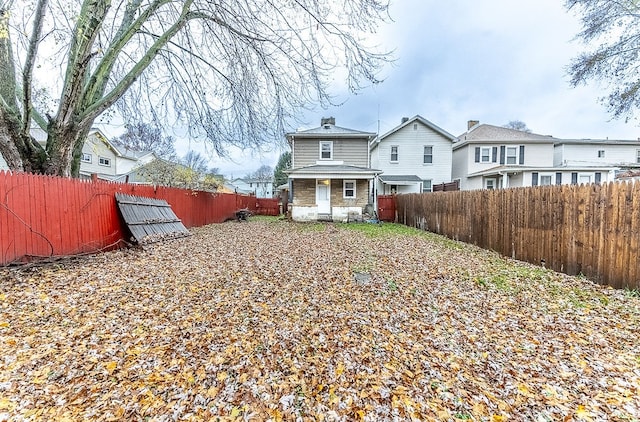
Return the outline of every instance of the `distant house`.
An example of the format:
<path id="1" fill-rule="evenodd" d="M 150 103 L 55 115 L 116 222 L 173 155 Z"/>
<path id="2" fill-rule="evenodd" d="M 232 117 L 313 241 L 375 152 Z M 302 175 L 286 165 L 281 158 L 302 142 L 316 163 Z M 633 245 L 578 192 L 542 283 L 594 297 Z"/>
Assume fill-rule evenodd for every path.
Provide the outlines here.
<path id="1" fill-rule="evenodd" d="M 232 180 L 228 183 L 229 187 L 234 189 L 235 192 L 245 194 L 254 194 L 258 198 L 272 198 L 274 194 L 273 179 L 269 180 L 253 178 L 237 178 Z"/>
<path id="2" fill-rule="evenodd" d="M 567 165 L 556 165 L 554 161 L 556 146 L 561 140 L 550 136 L 542 135 L 470 121 L 466 132 L 459 136 L 453 146 L 452 179 L 459 180 L 461 190 L 488 189 L 559 184 L 572 184 L 614 181 L 617 167 L 607 163 L 587 165 L 587 163 Z"/>
<path id="3" fill-rule="evenodd" d="M 403 118 L 401 124 L 381 136 L 376 137 L 370 145 L 372 167 L 382 170 L 382 175 L 377 179 L 376 192 L 380 194 L 430 192 L 433 185 L 451 181 L 452 167 L 452 146 L 456 137 L 420 116 L 417 115 L 411 118 Z"/>
<path id="4" fill-rule="evenodd" d="M 320 127 L 286 134 L 292 153 L 291 169 L 287 170 L 290 196 L 290 211 L 293 219 L 299 221 L 329 220 L 338 221 L 346 221 L 362 218 L 364 208 L 373 202 L 369 187 L 375 178 L 381 171 L 370 167 L 369 143 L 374 139 L 375 134 L 336 126 L 334 118 L 322 118 Z"/>
<path id="5" fill-rule="evenodd" d="M 109 141 L 107 137 L 98 129 L 93 129 L 88 135 L 86 140 L 83 146 L 80 169 L 80 179 L 90 179 L 92 174 L 96 174 L 99 179 L 108 180 L 120 179 L 120 176 L 129 173 L 135 168 L 145 164 L 155 159 L 155 155 L 151 152 L 140 152 L 122 148 Z"/>
<path id="6" fill-rule="evenodd" d="M 614 166 L 629 170 L 640 169 L 640 140 L 579 139 L 566 139 L 564 140 L 558 140 L 554 145 L 554 166 Z"/>

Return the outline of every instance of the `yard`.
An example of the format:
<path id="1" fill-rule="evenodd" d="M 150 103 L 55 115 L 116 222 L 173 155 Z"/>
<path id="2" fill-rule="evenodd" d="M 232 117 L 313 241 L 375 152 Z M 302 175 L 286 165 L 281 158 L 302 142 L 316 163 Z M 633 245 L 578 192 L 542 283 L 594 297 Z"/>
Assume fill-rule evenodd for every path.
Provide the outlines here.
<path id="1" fill-rule="evenodd" d="M 537 267 L 508 260 L 484 250 L 397 225 L 346 225 L 296 224 L 274 219 L 254 218 L 248 223 L 231 222 L 192 230 L 193 237 L 29 268 L 0 270 L 0 420 L 209 420 L 216 415 L 221 420 L 474 420 L 481 421 L 532 420 L 638 420 L 640 416 L 640 301 L 638 291 L 613 290 Z"/>

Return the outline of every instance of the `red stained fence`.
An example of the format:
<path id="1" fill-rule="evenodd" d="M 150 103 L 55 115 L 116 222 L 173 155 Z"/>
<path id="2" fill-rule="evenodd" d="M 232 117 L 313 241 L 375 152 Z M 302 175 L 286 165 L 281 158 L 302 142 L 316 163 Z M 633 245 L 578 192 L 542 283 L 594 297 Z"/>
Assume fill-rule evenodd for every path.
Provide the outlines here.
<path id="1" fill-rule="evenodd" d="M 380 195 L 377 197 L 378 207 L 378 216 L 379 220 L 389 222 L 396 222 L 396 195 Z"/>
<path id="2" fill-rule="evenodd" d="M 222 222 L 234 217 L 237 209 L 247 208 L 254 214 L 278 215 L 277 199 L 264 199 L 234 194 L 222 194 L 173 188 L 102 182 L 91 182 L 62 178 L 19 173 L 13 174 L 0 171 L 0 265 L 29 261 L 34 259 L 90 253 L 118 248 L 126 244 L 127 230 L 120 218 L 115 199 L 115 192 L 166 200 L 187 228 Z"/>

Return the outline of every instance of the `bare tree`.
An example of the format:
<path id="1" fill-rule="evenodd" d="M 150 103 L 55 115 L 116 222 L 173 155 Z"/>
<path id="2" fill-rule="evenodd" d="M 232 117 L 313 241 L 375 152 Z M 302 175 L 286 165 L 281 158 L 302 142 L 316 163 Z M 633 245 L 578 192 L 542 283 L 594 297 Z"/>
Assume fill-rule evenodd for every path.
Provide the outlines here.
<path id="1" fill-rule="evenodd" d="M 640 64 L 640 2 L 633 0 L 612 1 L 608 0 L 565 0 L 565 6 L 581 16 L 582 29 L 575 38 L 583 41 L 587 50 L 573 59 L 568 70 L 573 86 L 585 84 L 590 80 L 601 82 L 610 89 L 608 96 L 600 99 L 616 119 L 624 116 L 628 120 L 640 105 L 640 77 L 638 71 Z"/>
<path id="2" fill-rule="evenodd" d="M 521 131 L 528 133 L 532 131 L 527 127 L 526 123 L 523 122 L 519 120 L 513 120 L 511 121 L 510 121 L 506 124 L 503 127 L 516 130 Z"/>
<path id="3" fill-rule="evenodd" d="M 177 157 L 174 145 L 176 140 L 170 136 L 163 136 L 162 130 L 158 127 L 147 123 L 140 122 L 126 125 L 126 132 L 113 140 L 118 145 L 134 151 L 152 151 L 159 157 L 174 161 Z"/>
<path id="4" fill-rule="evenodd" d="M 207 173 L 208 169 L 208 160 L 202 155 L 198 152 L 191 150 L 184 156 L 181 162 L 184 166 L 194 171 L 199 174 L 203 174 Z"/>
<path id="5" fill-rule="evenodd" d="M 377 83 L 376 71 L 388 60 L 388 55 L 370 48 L 365 40 L 387 16 L 388 0 L 364 0 L 344 2 L 336 0 L 137 0 L 73 0 L 58 2 L 39 0 L 26 4 L 12 0 L 0 0 L 0 151 L 12 169 L 77 176 L 82 146 L 89 130 L 98 117 L 109 117 L 116 110 L 129 119 L 157 121 L 186 128 L 193 139 L 206 139 L 214 151 L 224 155 L 228 146 L 256 149 L 283 137 L 288 121 L 295 118 L 297 110 L 312 103 L 331 104 L 329 81 L 343 73 L 351 91 L 361 89 L 363 81 Z M 46 146 L 40 146 L 29 134 L 33 123 L 47 132 Z M 34 92 L 43 97 L 42 101 L 34 101 Z M 54 78 L 56 69 L 62 70 L 58 78 Z M 49 103 L 50 110 L 37 106 Z"/>

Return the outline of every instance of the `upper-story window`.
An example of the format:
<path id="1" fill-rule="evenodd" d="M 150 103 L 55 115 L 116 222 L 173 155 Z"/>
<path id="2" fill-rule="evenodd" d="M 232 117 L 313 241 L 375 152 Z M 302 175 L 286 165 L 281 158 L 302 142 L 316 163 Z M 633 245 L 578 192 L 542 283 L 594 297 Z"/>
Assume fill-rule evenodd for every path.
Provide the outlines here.
<path id="1" fill-rule="evenodd" d="M 320 159 L 329 160 L 333 159 L 333 142 L 331 141 L 321 141 L 320 144 Z"/>
<path id="2" fill-rule="evenodd" d="M 491 148 L 486 147 L 482 147 L 484 148 L 481 148 L 481 162 L 490 162 L 491 158 Z"/>
<path id="3" fill-rule="evenodd" d="M 394 146 L 396 145 L 392 146 L 391 145 L 390 160 L 392 162 L 398 162 L 398 146 Z"/>
<path id="4" fill-rule="evenodd" d="M 507 147 L 506 150 L 506 164 L 515 164 L 517 163 L 518 153 L 518 148 L 516 147 Z"/>
<path id="5" fill-rule="evenodd" d="M 99 164 L 103 166 L 111 166 L 111 159 L 106 157 L 99 157 Z"/>
<path id="6" fill-rule="evenodd" d="M 598 150 L 598 158 L 604 158 L 605 156 L 605 150 Z"/>
<path id="7" fill-rule="evenodd" d="M 423 164 L 432 164 L 433 162 L 433 146 L 424 146 L 423 151 Z"/>
<path id="8" fill-rule="evenodd" d="M 81 161 L 83 162 L 90 163 L 92 162 L 92 154 L 88 153 L 82 153 L 82 157 Z"/>
<path id="9" fill-rule="evenodd" d="M 636 163 L 640 164 L 640 150 L 639 148 L 636 152 Z"/>

